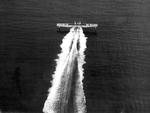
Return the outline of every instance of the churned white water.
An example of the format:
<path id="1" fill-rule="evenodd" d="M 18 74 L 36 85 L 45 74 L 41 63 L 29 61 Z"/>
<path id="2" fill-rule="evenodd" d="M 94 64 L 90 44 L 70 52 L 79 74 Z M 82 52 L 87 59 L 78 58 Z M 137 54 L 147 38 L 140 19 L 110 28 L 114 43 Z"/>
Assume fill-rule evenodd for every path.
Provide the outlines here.
<path id="1" fill-rule="evenodd" d="M 83 84 L 82 81 L 84 77 L 83 76 L 84 71 L 83 66 L 85 57 L 84 52 L 86 48 L 86 38 L 81 27 L 77 27 L 75 28 L 71 28 L 69 33 L 65 35 L 62 41 L 62 44 L 60 45 L 61 49 L 61 53 L 59 54 L 58 55 L 58 59 L 56 59 L 56 68 L 54 74 L 52 75 L 53 79 L 51 82 L 52 84 L 51 88 L 49 88 L 49 93 L 47 98 L 44 104 L 43 111 L 45 113 L 86 113 L 86 102 L 83 88 Z"/>

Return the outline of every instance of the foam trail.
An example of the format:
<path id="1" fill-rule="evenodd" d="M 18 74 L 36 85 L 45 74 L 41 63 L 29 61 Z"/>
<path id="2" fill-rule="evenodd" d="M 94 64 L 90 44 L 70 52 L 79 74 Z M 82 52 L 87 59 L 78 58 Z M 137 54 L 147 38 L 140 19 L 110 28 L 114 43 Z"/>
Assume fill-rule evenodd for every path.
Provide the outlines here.
<path id="1" fill-rule="evenodd" d="M 60 54 L 57 56 L 59 56 L 57 60 L 56 61 L 56 69 L 53 75 L 52 86 L 49 90 L 49 93 L 47 98 L 44 104 L 43 111 L 45 113 L 86 113 L 86 107 L 85 102 L 86 104 L 83 88 L 83 82 L 82 84 L 83 77 L 83 67 L 82 67 L 85 62 L 84 59 L 85 57 L 84 52 L 86 48 L 86 37 L 84 36 L 82 28 L 78 27 L 77 29 L 75 28 L 71 28 L 69 33 L 64 37 L 61 45 L 60 46 L 62 50 Z"/>

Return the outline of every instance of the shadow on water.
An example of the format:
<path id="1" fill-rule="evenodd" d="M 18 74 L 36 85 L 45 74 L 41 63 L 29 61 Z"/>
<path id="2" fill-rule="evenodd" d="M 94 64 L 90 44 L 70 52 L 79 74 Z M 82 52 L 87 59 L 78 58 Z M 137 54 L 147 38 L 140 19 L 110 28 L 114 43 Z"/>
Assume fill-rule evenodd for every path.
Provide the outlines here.
<path id="1" fill-rule="evenodd" d="M 15 72 L 14 70 L 13 78 L 12 76 L 13 83 L 16 89 L 19 93 L 19 95 L 22 95 L 21 83 L 20 79 L 21 75 L 21 71 L 20 67 L 16 67 Z"/>

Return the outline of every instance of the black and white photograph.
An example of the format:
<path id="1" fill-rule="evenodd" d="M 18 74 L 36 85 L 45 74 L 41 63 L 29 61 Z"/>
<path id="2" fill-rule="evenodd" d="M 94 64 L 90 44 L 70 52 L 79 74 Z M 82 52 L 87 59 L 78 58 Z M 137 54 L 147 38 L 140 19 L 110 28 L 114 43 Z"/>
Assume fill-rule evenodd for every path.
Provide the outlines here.
<path id="1" fill-rule="evenodd" d="M 150 0 L 0 0 L 0 113 L 150 113 Z"/>

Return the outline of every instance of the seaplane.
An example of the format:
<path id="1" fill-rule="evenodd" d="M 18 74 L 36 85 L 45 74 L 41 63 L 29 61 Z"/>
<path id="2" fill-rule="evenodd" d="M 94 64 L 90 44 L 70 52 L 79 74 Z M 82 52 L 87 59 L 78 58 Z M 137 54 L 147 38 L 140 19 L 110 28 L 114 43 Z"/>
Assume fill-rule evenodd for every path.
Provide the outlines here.
<path id="1" fill-rule="evenodd" d="M 57 23 L 56 25 L 58 29 L 58 32 L 61 32 L 61 28 L 73 28 L 78 29 L 82 28 L 85 29 L 90 28 L 94 28 L 94 29 L 96 33 L 96 29 L 98 26 L 98 24 L 88 23 L 83 23 L 74 21 L 76 22 L 72 23 Z"/>

